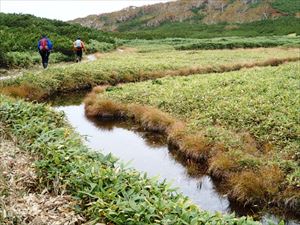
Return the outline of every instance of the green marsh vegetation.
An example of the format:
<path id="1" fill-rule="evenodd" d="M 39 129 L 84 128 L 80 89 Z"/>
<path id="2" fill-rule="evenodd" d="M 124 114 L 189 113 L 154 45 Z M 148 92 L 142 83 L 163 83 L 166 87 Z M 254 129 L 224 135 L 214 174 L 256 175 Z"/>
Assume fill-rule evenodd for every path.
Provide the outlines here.
<path id="1" fill-rule="evenodd" d="M 298 49 L 284 48 L 248 49 L 224 50 L 202 50 L 178 51 L 173 49 L 169 43 L 159 45 L 155 42 L 150 44 L 141 40 L 141 45 L 137 40 L 134 44 L 137 48 L 132 48 L 133 44 L 128 44 L 128 47 L 123 49 L 122 52 L 117 51 L 115 52 L 102 54 L 99 60 L 92 62 L 61 66 L 54 66 L 45 71 L 33 72 L 25 72 L 24 75 L 17 78 L 0 82 L 1 92 L 15 96 L 23 97 L 35 100 L 50 96 L 57 93 L 92 87 L 98 84 L 108 85 L 114 85 L 119 83 L 140 81 L 150 79 L 166 76 L 183 75 L 187 75 L 199 73 L 218 72 L 236 70 L 247 67 L 273 65 L 277 65 L 286 61 L 294 61 L 299 59 Z"/>
<path id="2" fill-rule="evenodd" d="M 191 38 L 170 38 L 151 40 L 136 39 L 134 40 L 123 40 L 120 42 L 126 45 L 134 48 L 138 48 L 140 52 L 144 50 L 158 51 L 164 49 L 175 50 L 173 49 L 180 50 L 207 49 L 224 49 L 247 48 L 264 48 L 280 46 L 283 47 L 300 47 L 300 42 L 299 37 L 295 36 L 261 36 L 257 37 L 228 37 L 195 39 Z"/>
<path id="3" fill-rule="evenodd" d="M 188 75 L 200 73 L 223 72 L 258 66 L 278 65 L 286 61 L 299 60 L 299 49 L 290 47 L 299 47 L 299 37 L 283 36 L 292 33 L 299 34 L 299 19 L 291 17 L 245 24 L 228 24 L 210 25 L 183 23 L 165 24 L 159 28 L 115 34 L 114 37 L 129 39 L 139 37 L 146 39 L 161 38 L 152 41 L 115 39 L 108 34 L 79 26 L 30 16 L 0 13 L 0 67 L 28 67 L 39 62 L 39 56 L 36 52 L 37 41 L 42 33 L 46 33 L 54 43 L 55 51 L 51 56 L 52 62 L 68 61 L 73 59 L 72 42 L 80 29 L 80 36 L 87 43 L 88 53 L 109 51 L 123 44 L 120 51 L 102 54 L 99 61 L 72 65 L 57 65 L 45 71 L 28 70 L 23 76 L 0 82 L 0 92 L 14 96 L 37 100 L 63 92 L 92 87 L 99 84 L 109 85 L 155 79 L 147 82 L 108 88 L 104 93 L 91 95 L 88 103 L 96 115 L 100 115 L 98 100 L 105 99 L 107 104 L 105 110 L 124 110 L 132 115 L 139 114 L 141 123 L 170 133 L 169 139 L 193 157 L 207 160 L 210 174 L 225 179 L 232 188 L 229 196 L 242 202 L 280 205 L 289 209 L 299 208 L 299 139 L 297 135 L 297 99 L 300 95 L 295 83 L 299 78 L 299 64 L 293 63 L 278 67 L 258 68 L 223 74 L 210 74 L 186 77 L 173 77 L 180 75 Z M 112 156 L 90 152 L 81 139 L 66 122 L 63 115 L 51 110 L 48 106 L 28 103 L 0 95 L 0 122 L 5 128 L 5 132 L 16 138 L 19 147 L 41 157 L 35 164 L 38 173 L 40 189 L 46 187 L 51 191 L 65 191 L 81 201 L 77 209 L 93 221 L 111 222 L 118 224 L 260 224 L 248 218 L 237 219 L 230 215 L 214 215 L 201 211 L 186 198 L 170 188 L 165 182 L 161 183 L 129 168 L 124 168 L 120 162 Z M 282 46 L 284 48 L 234 49 L 241 48 L 271 47 Z M 154 106 L 145 114 L 145 106 Z M 123 103 L 138 104 L 131 108 Z M 161 80 L 155 78 L 170 76 Z"/>
<path id="4" fill-rule="evenodd" d="M 151 40 L 167 38 L 204 38 L 227 37 L 237 36 L 242 38 L 246 37 L 275 36 L 287 35 L 293 33 L 299 34 L 300 30 L 300 19 L 293 16 L 286 16 L 288 17 L 283 17 L 273 20 L 270 19 L 241 24 L 239 23 L 233 24 L 225 23 L 208 25 L 201 23 L 196 23 L 187 21 L 174 23 L 167 22 L 158 27 L 148 28 L 139 27 L 136 29 L 128 23 L 125 28 L 120 28 L 120 32 L 112 33 L 112 35 L 122 39 L 146 39 Z M 297 7 L 292 6 L 292 4 L 298 4 L 293 0 L 288 1 L 292 3 L 288 10 L 297 10 Z M 285 4 L 286 0 L 278 0 L 276 4 L 280 7 L 280 2 L 283 2 L 284 7 L 289 7 Z"/>
<path id="5" fill-rule="evenodd" d="M 0 122 L 5 127 L 5 131 L 17 140 L 18 147 L 40 157 L 33 165 L 38 174 L 39 188 L 46 188 L 50 191 L 70 194 L 81 203 L 76 208 L 92 222 L 111 222 L 115 224 L 219 224 L 247 224 L 251 225 L 260 224 L 249 218 L 235 218 L 231 215 L 215 215 L 202 211 L 195 206 L 185 197 L 177 193 L 164 182 L 159 183 L 156 179 L 150 179 L 146 176 L 130 168 L 124 168 L 120 162 L 112 156 L 99 153 L 92 152 L 82 143 L 82 139 L 65 121 L 63 114 L 54 111 L 47 106 L 40 104 L 35 104 L 0 96 Z"/>
<path id="6" fill-rule="evenodd" d="M 125 84 L 121 86 L 109 88 L 105 91 L 96 89 L 85 101 L 88 115 L 93 116 L 101 116 L 104 112 L 117 116 L 125 116 L 133 118 L 143 126 L 152 129 L 166 132 L 170 142 L 174 142 L 188 157 L 207 161 L 209 167 L 208 171 L 215 177 L 223 178 L 230 186 L 229 196 L 242 202 L 251 204 L 274 205 L 296 211 L 299 207 L 300 202 L 299 189 L 300 184 L 299 167 L 299 93 L 300 64 L 296 62 L 274 67 L 254 68 L 220 74 L 197 75 L 185 77 L 171 77 L 131 84 Z"/>

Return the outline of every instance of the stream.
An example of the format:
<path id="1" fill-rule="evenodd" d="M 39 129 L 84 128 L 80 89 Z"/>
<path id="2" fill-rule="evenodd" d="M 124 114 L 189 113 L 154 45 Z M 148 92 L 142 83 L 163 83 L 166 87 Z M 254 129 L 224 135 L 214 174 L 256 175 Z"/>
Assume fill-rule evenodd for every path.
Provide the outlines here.
<path id="1" fill-rule="evenodd" d="M 96 151 L 100 151 L 107 154 L 111 153 L 125 163 L 129 163 L 129 166 L 146 173 L 151 177 L 159 177 L 160 180 L 166 180 L 172 184 L 172 187 L 176 187 L 178 191 L 189 197 L 192 201 L 202 209 L 212 212 L 233 213 L 240 216 L 247 215 L 257 216 L 258 214 L 252 210 L 233 203 L 229 201 L 226 195 L 222 194 L 222 187 L 215 181 L 205 174 L 205 168 L 198 163 L 188 162 L 180 157 L 175 151 L 169 148 L 163 135 L 148 132 L 135 125 L 125 121 L 106 121 L 87 118 L 84 112 L 84 105 L 82 101 L 84 93 L 65 96 L 60 96 L 53 99 L 50 102 L 55 109 L 64 112 L 69 122 L 75 129 L 80 134 L 85 137 L 86 144 L 92 149 Z M 265 214 L 259 213 L 262 224 L 267 225 L 269 220 L 277 224 L 280 220 L 278 217 L 271 214 Z M 300 222 L 292 219 L 286 219 L 285 225 L 300 225 Z"/>

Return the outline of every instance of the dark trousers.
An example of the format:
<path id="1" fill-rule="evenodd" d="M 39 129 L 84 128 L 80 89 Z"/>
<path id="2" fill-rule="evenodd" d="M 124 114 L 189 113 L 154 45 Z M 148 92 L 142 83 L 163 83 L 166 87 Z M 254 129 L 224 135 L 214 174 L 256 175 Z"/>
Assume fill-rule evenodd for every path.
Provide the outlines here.
<path id="1" fill-rule="evenodd" d="M 77 59 L 75 60 L 80 61 L 81 61 L 83 52 L 82 49 L 77 49 L 76 52 Z"/>
<path id="2" fill-rule="evenodd" d="M 46 68 L 48 64 L 49 59 L 50 51 L 39 51 L 40 54 L 42 58 L 42 63 L 44 68 Z"/>

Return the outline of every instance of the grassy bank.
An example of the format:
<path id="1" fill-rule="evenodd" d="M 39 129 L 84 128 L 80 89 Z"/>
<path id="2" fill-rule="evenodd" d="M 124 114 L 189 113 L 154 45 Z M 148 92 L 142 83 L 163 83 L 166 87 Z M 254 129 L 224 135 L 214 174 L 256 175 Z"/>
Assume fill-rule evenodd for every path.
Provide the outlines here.
<path id="1" fill-rule="evenodd" d="M 164 132 L 168 135 L 170 143 L 176 145 L 187 158 L 192 158 L 196 160 L 205 160 L 209 165 L 209 172 L 213 175 L 226 180 L 230 187 L 229 195 L 240 202 L 281 207 L 296 211 L 300 205 L 299 189 L 300 185 L 299 166 L 299 116 L 298 112 L 299 100 L 299 84 L 300 72 L 299 63 L 290 63 L 277 67 L 257 68 L 219 74 L 198 75 L 186 77 L 172 77 L 109 88 L 105 90 L 95 88 L 94 92 L 86 100 L 86 111 L 89 116 L 111 116 L 132 118 L 148 129 Z"/>
<path id="2" fill-rule="evenodd" d="M 212 215 L 206 212 L 201 211 L 195 206 L 191 204 L 187 198 L 175 192 L 165 182 L 159 183 L 154 179 L 150 179 L 146 176 L 132 169 L 126 168 L 111 155 L 103 155 L 99 153 L 90 152 L 88 148 L 82 144 L 81 137 L 72 130 L 65 122 L 63 115 L 54 111 L 48 107 L 43 105 L 27 103 L 10 99 L 0 95 L 0 121 L 6 131 L 16 139 L 19 147 L 41 158 L 34 165 L 37 172 L 40 187 L 45 187 L 50 191 L 60 192 L 65 191 L 82 202 L 76 208 L 89 219 L 94 222 L 112 222 L 116 224 L 229 224 L 259 224 L 250 219 L 244 218 L 236 219 L 231 216 Z"/>
<path id="3" fill-rule="evenodd" d="M 167 76 L 186 75 L 201 73 L 220 72 L 236 70 L 246 67 L 273 65 L 277 65 L 287 61 L 292 61 L 299 60 L 299 54 L 298 49 L 287 49 L 279 48 L 257 49 L 217 50 L 195 51 L 178 51 L 167 48 L 161 50 L 155 49 L 157 45 L 151 46 L 152 50 L 144 46 L 146 45 L 141 45 L 136 49 L 128 48 L 118 52 L 103 54 L 99 60 L 93 62 L 54 67 L 44 71 L 36 72 L 29 72 L 18 78 L 0 82 L 1 92 L 12 95 L 37 100 L 57 93 L 81 89 L 94 86 L 98 84 L 109 84 L 114 85 L 119 83 L 139 81 Z"/>

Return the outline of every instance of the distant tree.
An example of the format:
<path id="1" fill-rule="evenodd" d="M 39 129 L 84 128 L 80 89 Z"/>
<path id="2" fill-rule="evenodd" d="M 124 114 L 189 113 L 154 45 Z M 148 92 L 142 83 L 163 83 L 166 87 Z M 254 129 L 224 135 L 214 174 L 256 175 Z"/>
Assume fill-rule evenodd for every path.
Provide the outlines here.
<path id="1" fill-rule="evenodd" d="M 6 57 L 4 51 L 4 50 L 0 44 L 0 67 L 6 67 L 7 66 L 7 62 Z"/>

